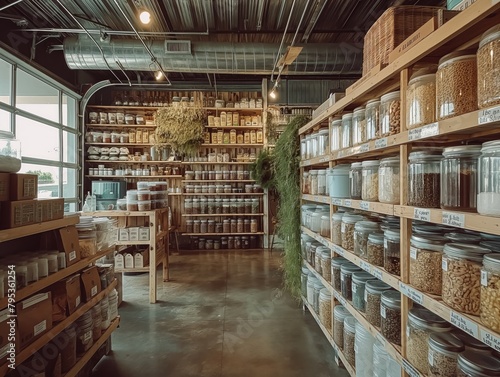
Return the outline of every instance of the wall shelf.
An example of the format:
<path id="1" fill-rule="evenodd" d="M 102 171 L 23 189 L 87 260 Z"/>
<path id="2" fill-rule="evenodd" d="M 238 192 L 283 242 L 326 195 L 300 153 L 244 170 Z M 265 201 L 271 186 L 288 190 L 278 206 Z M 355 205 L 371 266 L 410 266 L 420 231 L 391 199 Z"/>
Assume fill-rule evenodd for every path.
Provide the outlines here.
<path id="1" fill-rule="evenodd" d="M 95 124 L 90 123 L 86 124 L 87 129 L 88 128 L 93 128 L 114 129 L 128 129 L 133 128 L 131 129 L 142 128 L 149 128 L 154 129 L 158 126 L 154 125 L 147 125 L 149 124 L 143 125 L 137 125 L 117 124 Z"/>

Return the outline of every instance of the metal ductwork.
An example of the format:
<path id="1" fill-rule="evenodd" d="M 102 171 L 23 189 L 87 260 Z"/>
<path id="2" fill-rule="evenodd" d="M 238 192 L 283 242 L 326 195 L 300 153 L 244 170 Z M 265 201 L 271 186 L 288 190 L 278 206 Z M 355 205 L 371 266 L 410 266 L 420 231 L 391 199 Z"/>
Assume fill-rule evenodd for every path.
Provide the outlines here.
<path id="1" fill-rule="evenodd" d="M 181 72 L 230 74 L 257 74 L 266 75 L 271 74 L 280 45 L 263 43 L 191 42 L 190 52 L 168 51 L 165 40 L 146 41 L 165 71 Z M 287 67 L 286 75 L 313 75 L 317 74 L 346 75 L 361 75 L 362 59 L 362 47 L 348 44 L 306 44 L 296 60 Z M 108 42 L 99 43 L 106 59 L 112 69 L 120 70 L 120 64 L 124 70 L 147 71 L 156 69 L 140 41 L 133 39 L 113 39 Z M 99 49 L 89 37 L 80 35 L 65 38 L 63 47 L 65 59 L 70 69 L 98 70 L 104 70 L 108 68 Z"/>

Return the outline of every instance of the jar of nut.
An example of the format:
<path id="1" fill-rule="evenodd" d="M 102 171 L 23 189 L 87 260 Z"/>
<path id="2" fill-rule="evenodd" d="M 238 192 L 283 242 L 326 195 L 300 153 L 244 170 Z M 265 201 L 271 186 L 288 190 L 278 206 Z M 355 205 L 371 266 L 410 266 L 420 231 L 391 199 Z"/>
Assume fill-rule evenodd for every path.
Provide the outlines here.
<path id="1" fill-rule="evenodd" d="M 457 377 L 493 377 L 500 376 L 500 361 L 498 358 L 491 356 L 487 356 L 483 354 L 478 354 L 472 351 L 466 351 L 458 354 L 457 367 Z"/>
<path id="2" fill-rule="evenodd" d="M 386 94 L 381 97 L 380 112 L 380 137 L 385 137 L 396 134 L 400 133 L 400 91 L 397 91 Z"/>
<path id="3" fill-rule="evenodd" d="M 482 323 L 489 328 L 497 332 L 500 332 L 500 317 L 498 314 L 500 310 L 500 254 L 491 254 L 484 256 L 483 265 L 481 272 L 480 312 L 480 315 Z"/>
<path id="4" fill-rule="evenodd" d="M 442 258 L 442 298 L 445 303 L 453 309 L 468 314 L 479 315 L 480 309 L 480 292 L 481 270 L 484 255 L 490 253 L 489 249 L 475 245 L 456 243 L 447 243 L 444 248 L 444 254 Z"/>
<path id="5" fill-rule="evenodd" d="M 437 119 L 442 120 L 471 112 L 477 109 L 477 69 L 476 56 L 474 53 L 459 51 L 444 56 L 439 62 L 439 67 L 436 76 L 436 95 Z"/>
<path id="6" fill-rule="evenodd" d="M 451 333 L 434 333 L 430 335 L 428 343 L 429 349 L 428 355 L 429 367 L 429 377 L 452 377 L 456 376 L 457 360 L 458 354 L 465 350 L 464 345 L 461 340 L 456 337 Z"/>
<path id="7" fill-rule="evenodd" d="M 500 25 L 497 25 L 484 33 L 480 42 L 478 52 L 477 50 L 478 78 L 478 102 L 479 108 L 483 108 L 495 105 L 500 104 L 500 82 L 498 76 L 498 72 L 500 69 Z"/>
<path id="8" fill-rule="evenodd" d="M 352 251 L 354 250 L 354 234 L 355 226 L 356 222 L 364 220 L 364 217 L 360 215 L 349 214 L 345 214 L 342 218 L 341 230 L 342 236 L 342 246 L 345 250 Z"/>
<path id="9" fill-rule="evenodd" d="M 436 121 L 436 73 L 422 74 L 417 73 L 415 76 L 411 78 L 408 85 L 406 101 L 407 121 L 406 125 L 408 129 L 418 127 L 432 123 Z"/>
<path id="10" fill-rule="evenodd" d="M 436 235 L 418 235 L 412 234 L 410 241 L 410 284 L 422 292 L 433 294 L 440 295 L 442 290 L 442 254 L 444 246 L 447 241 L 444 237 Z"/>
<path id="11" fill-rule="evenodd" d="M 362 188 L 361 199 L 368 201 L 377 201 L 378 199 L 379 177 L 378 173 L 379 169 L 380 161 L 376 160 L 368 160 L 362 162 Z"/>

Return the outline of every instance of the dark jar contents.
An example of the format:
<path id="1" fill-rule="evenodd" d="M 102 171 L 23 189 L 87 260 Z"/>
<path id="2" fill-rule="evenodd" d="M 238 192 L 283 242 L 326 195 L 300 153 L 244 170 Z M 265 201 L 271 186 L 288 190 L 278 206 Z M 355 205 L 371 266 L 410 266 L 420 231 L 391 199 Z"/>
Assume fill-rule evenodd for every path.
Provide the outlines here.
<path id="1" fill-rule="evenodd" d="M 208 231 L 208 233 L 215 233 L 215 222 L 213 220 L 209 220 L 208 223 L 207 227 Z"/>
<path id="2" fill-rule="evenodd" d="M 440 151 L 420 151 L 410 153 L 409 158 L 408 205 L 412 206 L 428 208 L 440 208 L 440 165 L 441 155 Z"/>
<path id="3" fill-rule="evenodd" d="M 237 233 L 244 233 L 244 223 L 242 219 L 238 219 L 237 222 Z"/>
<path id="4" fill-rule="evenodd" d="M 217 222 L 215 226 L 215 233 L 222 233 L 223 231 L 223 223 Z"/>
<path id="5" fill-rule="evenodd" d="M 244 222 L 244 232 L 246 233 L 250 233 L 251 231 L 251 223 L 249 219 L 245 219 Z"/>
<path id="6" fill-rule="evenodd" d="M 237 220 L 232 219 L 231 222 L 231 229 L 230 233 L 237 233 Z"/>
<path id="7" fill-rule="evenodd" d="M 237 249 L 241 249 L 242 247 L 241 237 L 240 236 L 236 236 L 235 238 L 234 236 L 234 248 Z"/>
<path id="8" fill-rule="evenodd" d="M 400 292 L 393 290 L 389 290 L 382 293 L 381 300 L 381 333 L 387 340 L 394 344 L 401 345 L 401 311 Z"/>
<path id="9" fill-rule="evenodd" d="M 386 271 L 394 275 L 400 276 L 400 235 L 399 230 L 387 230 L 384 234 L 384 264 L 383 266 Z"/>
<path id="10" fill-rule="evenodd" d="M 230 236 L 229 238 L 228 236 L 227 243 L 227 248 L 230 249 L 234 249 L 235 247 L 234 241 L 234 237 Z"/>
<path id="11" fill-rule="evenodd" d="M 223 220 L 223 233 L 230 233 L 231 231 L 231 224 L 230 220 Z"/>

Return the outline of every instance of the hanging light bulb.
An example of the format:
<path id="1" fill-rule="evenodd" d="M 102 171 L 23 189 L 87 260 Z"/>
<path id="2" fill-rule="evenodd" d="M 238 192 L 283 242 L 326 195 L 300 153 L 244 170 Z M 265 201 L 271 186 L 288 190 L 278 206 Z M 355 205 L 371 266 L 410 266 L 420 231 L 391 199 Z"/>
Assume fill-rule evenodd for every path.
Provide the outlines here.
<path id="1" fill-rule="evenodd" d="M 149 12 L 146 10 L 142 10 L 139 16 L 140 20 L 143 24 L 149 24 L 151 20 L 151 16 Z"/>
<path id="2" fill-rule="evenodd" d="M 164 77 L 163 71 L 159 70 L 155 72 L 155 79 L 158 81 L 162 80 Z"/>
<path id="3" fill-rule="evenodd" d="M 270 91 L 269 96 L 270 97 L 273 99 L 276 99 L 277 94 L 276 93 L 276 89 L 274 88 Z"/>

